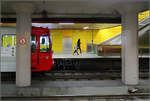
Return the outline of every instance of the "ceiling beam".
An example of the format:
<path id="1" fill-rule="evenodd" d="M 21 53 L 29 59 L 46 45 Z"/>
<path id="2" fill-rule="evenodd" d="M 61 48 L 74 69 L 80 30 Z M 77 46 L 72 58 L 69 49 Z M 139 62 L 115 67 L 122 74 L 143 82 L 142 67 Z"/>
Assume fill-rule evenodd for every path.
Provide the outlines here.
<path id="1" fill-rule="evenodd" d="M 55 18 L 57 17 L 53 18 L 32 18 L 32 22 L 37 23 L 56 23 L 65 22 L 63 23 L 67 22 L 66 23 L 70 22 L 79 23 L 121 23 L 121 17 L 114 17 L 116 18 L 112 17 L 100 17 L 86 18 L 65 18 L 61 17 Z M 16 18 L 2 18 L 1 21 L 3 23 L 16 23 Z"/>

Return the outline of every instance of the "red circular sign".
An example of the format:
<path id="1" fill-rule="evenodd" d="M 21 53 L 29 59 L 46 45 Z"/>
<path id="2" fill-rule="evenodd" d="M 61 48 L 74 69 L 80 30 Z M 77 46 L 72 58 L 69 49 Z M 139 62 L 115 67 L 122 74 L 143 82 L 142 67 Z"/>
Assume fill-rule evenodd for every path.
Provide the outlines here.
<path id="1" fill-rule="evenodd" d="M 25 45 L 27 41 L 25 37 L 21 37 L 20 39 L 19 37 L 19 44 L 21 45 Z"/>

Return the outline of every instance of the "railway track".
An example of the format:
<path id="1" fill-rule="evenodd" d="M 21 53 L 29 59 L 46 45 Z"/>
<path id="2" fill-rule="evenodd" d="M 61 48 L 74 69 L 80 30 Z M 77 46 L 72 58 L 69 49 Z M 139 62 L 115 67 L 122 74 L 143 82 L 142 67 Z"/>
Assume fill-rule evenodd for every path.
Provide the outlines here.
<path id="1" fill-rule="evenodd" d="M 90 80 L 94 79 L 95 81 L 95 79 L 100 80 L 110 80 L 121 79 L 121 73 L 115 72 L 93 72 L 95 71 L 91 72 L 87 71 L 82 72 L 80 71 L 81 72 L 77 71 L 60 71 L 62 72 L 58 71 L 52 71 L 50 72 L 40 72 L 32 73 L 32 80 L 56 80 L 60 79 L 65 80 L 69 80 L 71 79 L 76 80 L 85 79 Z M 15 74 L 14 72 L 12 73 L 2 73 L 1 76 L 1 80 L 4 81 L 15 81 Z M 145 72 L 140 72 L 140 78 L 145 79 L 147 79 L 149 77 L 149 73 Z"/>
<path id="2" fill-rule="evenodd" d="M 65 80 L 71 80 L 69 79 L 73 80 L 71 79 L 76 80 L 80 80 L 84 79 L 89 80 L 110 80 L 121 79 L 121 73 L 115 72 L 85 72 L 85 71 L 83 72 L 79 71 L 81 72 L 69 71 L 64 71 L 60 72 L 50 72 L 43 74 L 41 74 L 40 78 L 38 75 L 40 74 L 36 74 L 32 76 L 33 80 L 60 80 L 58 79 Z M 147 79 L 149 77 L 149 73 L 141 72 L 140 74 L 140 78 L 145 79 Z"/>
<path id="3" fill-rule="evenodd" d="M 143 100 L 138 100 L 139 101 L 148 101 L 149 97 L 150 98 L 148 93 L 143 93 L 139 94 L 132 94 L 116 95 L 75 95 L 77 96 L 73 95 L 65 95 L 49 96 L 2 96 L 2 100 L 10 100 L 21 101 L 26 100 L 33 101 L 31 100 L 35 101 L 34 100 L 40 101 L 38 100 L 42 101 L 45 100 L 52 101 L 50 100 L 55 101 L 55 100 L 59 101 L 57 100 L 74 101 L 82 100 L 84 101 L 102 101 L 101 100 L 101 99 L 105 99 L 106 100 L 102 100 L 103 101 L 111 101 L 113 100 L 111 99 L 115 99 L 113 101 L 130 101 L 130 100 L 134 101 L 138 101 L 137 100 L 137 99 L 141 99 Z"/>

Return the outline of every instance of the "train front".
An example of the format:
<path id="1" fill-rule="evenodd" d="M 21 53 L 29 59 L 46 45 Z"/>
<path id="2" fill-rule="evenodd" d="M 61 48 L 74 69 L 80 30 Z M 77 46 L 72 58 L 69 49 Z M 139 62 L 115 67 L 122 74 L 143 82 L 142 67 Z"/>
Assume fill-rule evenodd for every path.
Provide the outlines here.
<path id="1" fill-rule="evenodd" d="M 50 30 L 47 28 L 36 27 L 32 27 L 31 42 L 31 63 L 32 71 L 50 71 L 52 68 L 54 64 L 54 62 L 52 58 L 51 40 L 50 35 Z"/>

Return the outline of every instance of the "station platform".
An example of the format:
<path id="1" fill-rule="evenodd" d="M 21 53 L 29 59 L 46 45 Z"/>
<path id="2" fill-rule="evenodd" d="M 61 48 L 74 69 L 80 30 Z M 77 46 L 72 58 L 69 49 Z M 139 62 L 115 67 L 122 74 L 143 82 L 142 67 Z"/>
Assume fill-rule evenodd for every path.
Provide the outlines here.
<path id="1" fill-rule="evenodd" d="M 79 96 L 98 95 L 118 95 L 129 94 L 128 89 L 132 87 L 136 87 L 143 90 L 142 91 L 141 93 L 148 93 L 149 91 L 150 83 L 148 79 L 147 79 L 140 80 L 139 85 L 135 86 L 129 86 L 125 85 L 120 81 L 122 80 L 69 80 L 65 81 L 63 80 L 49 81 L 51 80 L 46 81 L 34 80 L 32 82 L 32 86 L 26 87 L 16 87 L 15 82 L 9 82 L 11 81 L 6 82 L 2 82 L 1 89 L 1 95 L 6 97 L 13 96 Z"/>

